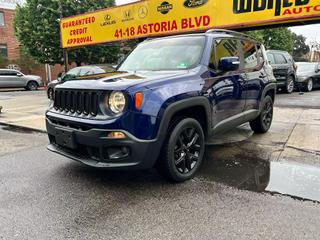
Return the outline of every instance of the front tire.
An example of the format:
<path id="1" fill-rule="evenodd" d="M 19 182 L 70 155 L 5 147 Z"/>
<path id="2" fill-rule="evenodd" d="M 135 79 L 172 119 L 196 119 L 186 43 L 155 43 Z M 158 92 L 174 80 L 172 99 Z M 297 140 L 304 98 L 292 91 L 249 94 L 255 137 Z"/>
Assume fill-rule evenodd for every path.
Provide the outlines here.
<path id="1" fill-rule="evenodd" d="M 37 82 L 33 81 L 29 81 L 31 82 L 28 82 L 26 89 L 30 91 L 36 91 L 38 88 L 39 87 Z"/>
<path id="2" fill-rule="evenodd" d="M 50 88 L 48 90 L 48 98 L 51 100 L 53 100 L 53 96 L 54 92 L 53 94 L 53 90 L 54 89 Z"/>
<path id="3" fill-rule="evenodd" d="M 160 173 L 170 181 L 177 182 L 183 182 L 187 180 L 192 179 L 195 175 L 201 164 L 203 159 L 205 148 L 205 140 L 203 131 L 201 126 L 198 121 L 192 118 L 185 118 L 185 119 L 173 121 L 170 127 L 169 126 L 169 131 L 163 147 L 163 150 L 157 164 L 157 168 Z"/>
<path id="4" fill-rule="evenodd" d="M 313 79 L 311 78 L 309 78 L 306 84 L 305 89 L 306 92 L 311 92 L 313 89 L 313 84 L 314 86 L 313 81 Z"/>
<path id="5" fill-rule="evenodd" d="M 273 118 L 273 101 L 272 99 L 268 94 L 263 101 L 262 104 L 261 112 L 259 116 L 257 118 L 250 122 L 250 126 L 252 130 L 256 133 L 264 133 L 268 132 L 271 126 Z"/>
<path id="6" fill-rule="evenodd" d="M 286 93 L 291 94 L 294 90 L 295 85 L 294 82 L 294 78 L 291 76 L 290 75 L 287 79 L 286 84 Z"/>

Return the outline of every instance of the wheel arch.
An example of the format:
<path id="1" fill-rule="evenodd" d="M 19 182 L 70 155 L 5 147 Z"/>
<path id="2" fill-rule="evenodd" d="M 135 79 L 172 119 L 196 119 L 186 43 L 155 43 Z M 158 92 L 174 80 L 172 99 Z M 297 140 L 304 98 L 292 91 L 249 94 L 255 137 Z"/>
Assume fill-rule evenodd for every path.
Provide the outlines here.
<path id="1" fill-rule="evenodd" d="M 260 106 L 259 110 L 261 111 L 262 103 L 265 97 L 268 95 L 272 98 L 273 102 L 275 101 L 276 96 L 277 84 L 275 83 L 271 83 L 267 85 L 263 90 L 260 101 Z"/>
<path id="2" fill-rule="evenodd" d="M 177 116 L 192 117 L 198 120 L 202 126 L 204 131 L 205 136 L 208 136 L 210 130 L 212 125 L 211 118 L 211 110 L 209 101 L 207 98 L 198 96 L 200 97 L 193 97 L 176 102 L 171 104 L 166 108 L 164 112 L 160 117 L 161 121 L 160 125 L 158 129 L 158 133 L 157 138 L 163 142 L 166 135 L 166 131 L 169 127 L 171 121 Z"/>

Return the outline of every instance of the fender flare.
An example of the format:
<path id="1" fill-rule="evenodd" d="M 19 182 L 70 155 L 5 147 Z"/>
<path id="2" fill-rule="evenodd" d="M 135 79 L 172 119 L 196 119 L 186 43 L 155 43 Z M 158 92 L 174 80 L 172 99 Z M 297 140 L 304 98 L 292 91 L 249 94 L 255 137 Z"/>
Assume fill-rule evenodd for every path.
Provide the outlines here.
<path id="1" fill-rule="evenodd" d="M 158 131 L 157 138 L 160 142 L 162 146 L 162 144 L 167 134 L 167 130 L 169 127 L 170 122 L 175 113 L 178 113 L 176 112 L 192 107 L 202 106 L 205 110 L 206 116 L 207 131 L 205 134 L 207 135 L 210 131 L 212 127 L 211 109 L 209 100 L 205 97 L 197 96 L 199 97 L 193 97 L 181 100 L 177 102 L 170 104 L 165 110 L 161 118 L 160 127 L 159 125 Z"/>
<path id="2" fill-rule="evenodd" d="M 273 90 L 274 92 L 274 96 L 276 96 L 277 86 L 277 84 L 275 83 L 268 83 L 270 84 L 266 85 L 262 92 L 260 102 L 259 112 L 261 112 L 262 104 L 263 101 L 268 91 Z"/>

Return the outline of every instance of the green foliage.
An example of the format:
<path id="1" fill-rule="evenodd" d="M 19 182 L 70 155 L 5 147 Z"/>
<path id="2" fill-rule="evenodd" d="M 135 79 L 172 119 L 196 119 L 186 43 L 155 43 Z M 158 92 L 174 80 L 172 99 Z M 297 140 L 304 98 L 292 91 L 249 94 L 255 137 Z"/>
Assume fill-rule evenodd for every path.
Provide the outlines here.
<path id="1" fill-rule="evenodd" d="M 255 38 L 264 44 L 267 50 L 268 49 L 281 50 L 286 51 L 292 54 L 293 52 L 293 47 L 294 43 L 293 34 L 288 28 L 270 28 L 272 29 L 267 29 L 252 31 L 247 32 L 245 33 Z"/>
<path id="2" fill-rule="evenodd" d="M 306 57 L 306 54 L 310 52 L 310 48 L 309 47 L 306 43 L 306 38 L 302 35 L 298 35 L 294 33 L 293 34 L 294 43 L 293 52 L 293 57 L 295 60 L 296 61 L 308 61 L 308 57 Z"/>
<path id="3" fill-rule="evenodd" d="M 97 0 L 93 1 L 85 0 L 81 1 L 73 0 L 27 0 L 25 4 L 17 7 L 14 22 L 15 33 L 20 42 L 28 54 L 32 56 L 37 62 L 42 63 L 57 64 L 55 63 L 63 64 L 63 52 L 60 46 L 60 31 L 59 26 L 60 18 L 79 14 L 103 8 L 109 7 L 114 5 L 114 0 Z M 115 58 L 118 52 L 119 47 L 117 45 L 101 46 L 95 46 L 83 47 L 80 49 L 70 50 L 69 58 L 69 62 L 84 63 L 88 64 L 93 63 L 111 63 Z"/>

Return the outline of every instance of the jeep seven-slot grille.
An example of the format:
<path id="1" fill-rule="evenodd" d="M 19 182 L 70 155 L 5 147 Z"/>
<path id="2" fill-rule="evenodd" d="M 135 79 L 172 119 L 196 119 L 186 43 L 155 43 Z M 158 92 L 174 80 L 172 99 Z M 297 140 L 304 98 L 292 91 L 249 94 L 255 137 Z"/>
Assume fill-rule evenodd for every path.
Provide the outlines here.
<path id="1" fill-rule="evenodd" d="M 98 93 L 94 92 L 79 90 L 74 90 L 57 89 L 55 90 L 54 103 L 54 108 L 58 111 L 63 112 L 63 111 L 68 113 L 82 115 L 80 114 L 96 116 L 98 113 L 98 108 L 99 104 L 98 97 L 99 97 Z"/>

